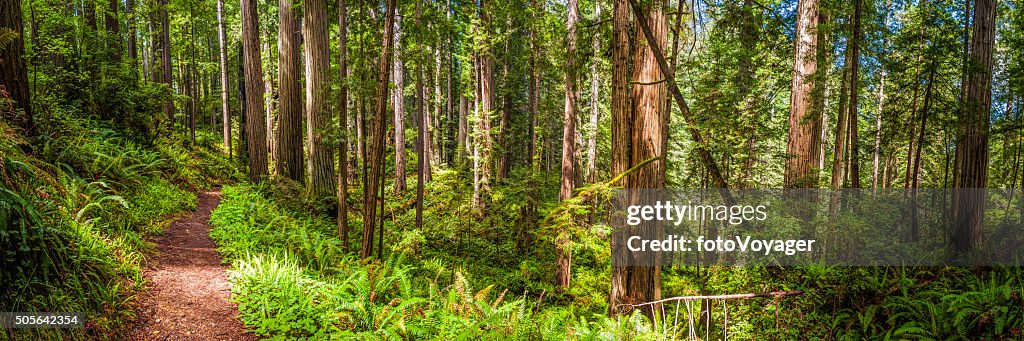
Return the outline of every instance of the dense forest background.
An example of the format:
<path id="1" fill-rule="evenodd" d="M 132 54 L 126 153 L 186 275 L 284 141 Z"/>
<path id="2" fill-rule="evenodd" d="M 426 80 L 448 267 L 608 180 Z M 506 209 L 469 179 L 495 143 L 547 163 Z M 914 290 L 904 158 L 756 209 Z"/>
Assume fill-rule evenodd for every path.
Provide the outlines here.
<path id="1" fill-rule="evenodd" d="M 83 311 L 91 318 L 84 331 L 36 330 L 1 336 L 117 337 L 133 323 L 135 298 L 147 288 L 141 273 L 152 247 L 145 236 L 159 232 L 173 213 L 195 207 L 195 191 L 224 184 L 224 200 L 211 216 L 212 237 L 231 268 L 232 296 L 249 331 L 264 337 L 607 339 L 624 338 L 925 338 L 1014 339 L 1024 337 L 1022 275 L 1017 267 L 835 267 L 611 266 L 625 233 L 657 235 L 660 231 L 617 229 L 610 214 L 614 188 L 768 188 L 959 189 L 1024 187 L 1024 9 L 1020 1 L 872 0 L 545 1 L 191 0 L 0 0 L 0 255 L 0 308 L 5 311 Z M 994 224 L 978 192 L 951 192 L 948 241 L 954 253 L 978 253 L 985 230 Z M 684 300 L 654 305 L 637 305 L 670 297 L 800 291 L 798 295 Z M 1001 216 L 1019 231 L 1023 203 L 1010 201 Z"/>

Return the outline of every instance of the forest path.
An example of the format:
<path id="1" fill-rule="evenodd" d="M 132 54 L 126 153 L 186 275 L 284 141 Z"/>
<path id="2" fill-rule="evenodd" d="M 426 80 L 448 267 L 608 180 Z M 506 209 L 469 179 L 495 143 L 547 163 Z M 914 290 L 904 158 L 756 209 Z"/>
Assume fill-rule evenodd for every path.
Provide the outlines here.
<path id="1" fill-rule="evenodd" d="M 243 325 L 237 318 L 238 312 L 236 304 L 230 301 L 230 285 L 227 280 L 227 267 L 220 263 L 221 259 L 209 234 L 210 228 L 209 222 L 211 211 L 221 202 L 219 189 L 199 193 L 196 211 L 171 223 L 160 236 L 154 238 L 158 253 L 150 260 L 149 267 L 144 271 L 149 291 L 141 296 L 139 304 L 139 321 L 129 332 L 129 338 L 135 340 L 256 340 L 255 336 L 245 331 Z"/>

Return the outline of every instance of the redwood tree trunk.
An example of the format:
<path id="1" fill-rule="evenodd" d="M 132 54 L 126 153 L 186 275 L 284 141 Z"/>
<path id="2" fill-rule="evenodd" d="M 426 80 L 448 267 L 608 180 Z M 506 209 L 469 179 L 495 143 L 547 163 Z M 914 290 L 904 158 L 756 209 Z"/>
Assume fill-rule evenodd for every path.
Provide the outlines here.
<path id="1" fill-rule="evenodd" d="M 306 193 L 311 198 L 318 198 L 326 196 L 334 196 L 336 189 L 333 152 L 326 142 L 325 136 L 331 128 L 329 97 L 330 85 L 327 78 L 330 66 L 328 36 L 327 6 L 325 0 L 307 0 L 303 3 L 304 21 L 302 28 L 303 32 L 306 73 L 306 116 L 307 125 L 306 134 L 308 157 Z"/>
<path id="2" fill-rule="evenodd" d="M 266 132 L 266 119 L 264 111 L 265 104 L 263 99 L 264 87 L 259 36 L 259 27 L 256 0 L 241 0 L 242 32 L 243 43 L 245 87 L 245 116 L 247 156 L 249 168 L 248 172 L 251 180 L 258 182 L 265 180 L 268 175 Z M 169 58 L 165 64 L 169 69 Z"/>
<path id="3" fill-rule="evenodd" d="M 788 188 L 801 187 L 814 187 L 817 183 L 817 172 L 813 169 L 818 160 L 820 139 L 819 133 L 821 122 L 820 112 L 815 112 L 813 102 L 814 76 L 817 70 L 816 48 L 817 44 L 818 0 L 799 0 L 797 8 L 794 67 L 792 80 L 787 145 L 787 157 L 784 176 L 784 186 Z"/>
<path id="4" fill-rule="evenodd" d="M 338 17 L 339 33 L 338 37 L 339 43 L 339 85 L 338 112 L 339 122 L 338 129 L 346 133 L 340 140 L 338 151 L 338 205 L 337 209 L 339 234 L 344 250 L 349 251 L 348 224 L 347 218 L 348 208 L 347 198 L 348 184 L 348 141 L 349 137 L 347 133 L 348 123 L 348 94 L 347 71 L 347 8 L 345 0 L 338 0 L 338 6 L 339 12 Z"/>
<path id="5" fill-rule="evenodd" d="M 565 103 L 563 121 L 564 126 L 563 131 L 561 177 L 561 183 L 559 195 L 559 201 L 563 201 L 572 197 L 576 176 L 574 151 L 575 153 L 576 119 L 576 26 L 579 15 L 577 0 L 568 0 L 568 21 L 567 25 L 568 33 L 567 39 L 565 88 Z M 555 284 L 564 288 L 569 288 L 571 273 L 570 265 L 571 255 L 571 242 L 568 231 L 563 231 L 556 241 L 556 265 Z"/>
<path id="6" fill-rule="evenodd" d="M 652 48 L 666 51 L 668 36 L 667 22 L 661 2 L 649 5 L 641 10 L 647 19 L 652 41 L 643 36 L 637 37 L 633 66 L 631 107 L 626 107 L 624 98 L 629 82 L 625 82 L 628 62 L 628 16 L 627 1 L 616 0 L 614 4 L 613 25 L 614 37 L 613 52 L 613 121 L 613 174 L 620 174 L 635 165 L 655 157 L 664 157 L 666 152 L 665 128 L 668 90 L 665 82 L 658 82 L 666 78 Z M 634 266 L 612 266 L 612 288 L 610 306 L 612 314 L 625 314 L 632 310 L 621 305 L 653 301 L 661 298 L 660 267 L 660 253 L 645 254 L 638 257 L 654 257 L 641 259 L 626 250 L 626 236 L 636 235 L 646 239 L 660 239 L 664 232 L 657 223 L 615 229 L 612 242 L 612 253 L 618 263 L 633 262 Z M 652 162 L 627 176 L 625 188 L 662 188 L 665 181 L 665 160 L 661 159 Z M 640 199 L 636 193 L 631 193 L 627 201 L 635 202 Z M 649 311 L 645 308 L 644 315 L 653 316 L 655 308 Z M 615 226 L 629 226 L 621 222 Z M 615 205 L 628 205 L 618 201 Z"/>
<path id="7" fill-rule="evenodd" d="M 21 0 L 0 0 L 0 28 L 12 29 L 18 36 L 0 50 L 0 87 L 4 88 L 14 102 L 15 112 L 8 112 L 6 105 L 0 105 L 0 119 L 13 126 L 18 127 L 25 133 L 31 135 L 34 127 L 26 63 L 23 56 L 24 50 L 24 33 L 21 4 Z"/>
<path id="8" fill-rule="evenodd" d="M 956 146 L 953 186 L 956 190 L 953 198 L 954 246 L 957 253 L 964 253 L 979 249 L 982 244 L 982 224 L 984 220 L 985 194 L 981 189 L 987 188 L 988 145 L 992 84 L 993 53 L 995 37 L 995 26 L 996 0 L 976 0 L 974 10 L 973 25 L 969 59 L 970 65 L 977 65 L 967 78 L 965 111 L 961 118 L 962 126 Z"/>
<path id="9" fill-rule="evenodd" d="M 278 49 L 278 121 L 276 133 L 277 156 L 275 166 L 277 174 L 299 182 L 304 181 L 305 173 L 303 138 L 303 113 L 300 80 L 301 76 L 300 61 L 300 30 L 298 20 L 292 6 L 293 0 L 279 0 Z"/>
<path id="10" fill-rule="evenodd" d="M 405 113 L 404 98 L 404 81 L 403 77 L 404 67 L 402 56 L 401 39 L 402 34 L 400 19 L 397 12 L 395 12 L 393 38 L 394 43 L 392 79 L 394 86 L 392 90 L 393 112 L 393 118 L 395 130 L 394 138 L 395 152 L 395 167 L 396 171 L 395 188 L 396 194 L 401 194 L 405 192 L 407 188 L 407 184 L 405 176 L 406 163 L 404 113 Z"/>

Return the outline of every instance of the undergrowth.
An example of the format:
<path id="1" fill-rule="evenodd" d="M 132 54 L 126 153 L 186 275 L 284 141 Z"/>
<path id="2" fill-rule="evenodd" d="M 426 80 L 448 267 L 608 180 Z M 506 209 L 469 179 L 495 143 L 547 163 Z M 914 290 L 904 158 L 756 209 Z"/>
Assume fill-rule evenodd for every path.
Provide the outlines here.
<path id="1" fill-rule="evenodd" d="M 569 340 L 762 339 L 1022 339 L 1022 271 L 1016 268 L 974 269 L 959 268 L 811 267 L 664 267 L 662 293 L 663 297 L 803 290 L 802 296 L 740 300 L 709 300 L 666 304 L 655 312 L 653 321 L 639 313 L 617 318 L 606 317 L 610 267 L 605 251 L 608 247 L 603 228 L 574 232 L 573 284 L 569 291 L 551 287 L 553 237 L 559 229 L 545 224 L 581 219 L 591 213 L 585 203 L 572 201 L 572 208 L 535 200 L 526 183 L 549 181 L 528 176 L 497 186 L 486 219 L 469 208 L 468 185 L 452 170 L 441 170 L 427 189 L 429 199 L 423 230 L 414 228 L 414 208 L 407 204 L 413 193 L 396 194 L 387 187 L 384 260 L 364 261 L 343 249 L 333 217 L 308 213 L 312 204 L 295 199 L 288 186 L 240 184 L 223 188 L 224 199 L 211 216 L 212 236 L 231 267 L 232 298 L 238 302 L 244 324 L 258 335 L 275 339 L 474 339 Z M 352 212 L 349 221 L 353 247 L 357 247 L 361 229 L 360 212 Z M 596 194 L 602 188 L 586 188 Z"/>
<path id="2" fill-rule="evenodd" d="M 0 334 L 4 338 L 46 339 L 111 338 L 123 331 L 135 319 L 133 305 L 143 283 L 141 272 L 145 253 L 152 249 L 145 239 L 148 234 L 160 232 L 164 222 L 174 213 L 195 207 L 197 197 L 189 191 L 229 179 L 238 179 L 237 172 L 215 147 L 216 137 L 203 135 L 195 145 L 170 139 L 144 144 L 128 138 L 103 123 L 87 119 L 66 117 L 46 125 L 49 129 L 29 142 L 0 122 L 0 267 L 0 310 L 11 312 L 83 312 L 87 318 L 85 329 L 19 329 Z"/>

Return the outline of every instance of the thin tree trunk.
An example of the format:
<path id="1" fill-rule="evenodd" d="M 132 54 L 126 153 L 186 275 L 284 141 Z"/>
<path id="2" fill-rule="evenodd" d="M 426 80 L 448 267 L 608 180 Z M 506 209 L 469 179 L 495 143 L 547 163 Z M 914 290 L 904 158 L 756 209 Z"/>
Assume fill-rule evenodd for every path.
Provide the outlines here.
<path id="1" fill-rule="evenodd" d="M 224 8 L 224 0 L 217 0 L 218 33 L 220 60 L 221 94 L 222 122 L 222 129 L 223 145 L 224 149 L 228 151 L 229 157 L 233 156 L 232 149 L 230 104 L 228 95 L 230 86 L 229 85 L 227 53 L 227 41 L 225 29 Z M 136 57 L 132 56 L 133 60 Z"/>
<path id="2" fill-rule="evenodd" d="M 373 138 L 368 153 L 370 157 L 368 161 L 369 166 L 367 172 L 363 208 L 364 217 L 363 234 L 360 257 L 369 259 L 373 254 L 374 228 L 377 223 L 377 211 L 378 191 L 382 189 L 383 171 L 382 167 L 385 144 L 385 133 L 387 121 L 388 83 L 388 77 L 391 73 L 391 55 L 393 44 L 393 35 L 396 0 L 388 0 L 384 23 L 383 42 L 379 67 L 376 110 L 375 111 L 375 121 L 371 133 Z"/>
<path id="3" fill-rule="evenodd" d="M 338 175 L 337 179 L 338 185 L 338 205 L 337 210 L 338 218 L 337 222 L 339 235 L 342 240 L 342 245 L 345 251 L 349 251 L 348 224 L 348 205 L 347 198 L 349 173 L 348 172 L 348 141 L 351 136 L 347 133 L 348 123 L 348 110 L 347 47 L 347 11 L 346 0 L 338 0 L 338 20 L 339 32 L 338 36 L 339 56 L 339 68 L 338 129 L 344 133 L 340 140 L 338 151 Z"/>
<path id="4" fill-rule="evenodd" d="M 849 147 L 850 169 L 849 175 L 851 179 L 851 188 L 861 188 L 861 178 L 859 158 L 859 145 L 858 141 L 859 131 L 859 108 L 858 104 L 859 94 L 859 48 L 861 37 L 861 14 L 864 0 L 856 0 L 851 45 L 850 47 L 852 51 L 850 81 L 849 96 L 848 131 L 850 135 Z"/>
<path id="5" fill-rule="evenodd" d="M 576 107 L 576 26 L 579 14 L 576 0 L 569 0 L 568 4 L 567 43 L 565 73 L 565 104 L 564 108 L 561 171 L 561 184 L 559 194 L 559 201 L 564 201 L 572 197 L 575 184 L 576 173 L 574 152 L 576 144 L 574 139 L 576 135 L 575 126 L 577 118 Z M 569 288 L 571 274 L 571 241 L 568 236 L 569 232 L 562 232 L 556 242 L 556 265 L 555 284 L 563 288 Z"/>
<path id="6" fill-rule="evenodd" d="M 600 82 L 600 77 L 598 71 L 598 67 L 599 59 L 595 57 L 600 55 L 600 35 L 595 34 L 592 39 L 592 48 L 594 52 L 594 57 L 591 63 L 591 102 L 589 126 L 589 132 L 587 144 L 587 178 L 589 183 L 593 183 L 597 181 L 597 167 L 596 163 L 597 153 L 597 142 L 599 114 Z M 601 12 L 601 8 L 600 3 L 595 3 L 595 20 L 600 22 Z"/>
<path id="7" fill-rule="evenodd" d="M 158 40 L 155 46 L 159 54 L 160 62 L 160 70 L 159 77 L 155 76 L 153 78 L 155 81 L 163 83 L 167 86 L 167 97 L 164 107 L 164 114 L 167 119 L 168 131 L 173 133 L 174 127 L 174 104 L 172 96 L 172 70 L 170 50 L 170 27 L 167 7 L 168 5 L 168 0 L 159 0 L 157 6 L 157 18 L 159 22 L 160 31 L 158 33 Z M 256 46 L 252 48 L 258 56 L 258 35 Z M 245 11 L 243 6 L 243 12 Z"/>
<path id="8" fill-rule="evenodd" d="M 405 192 L 407 188 L 405 173 L 406 168 L 405 135 L 404 116 L 405 112 L 404 97 L 404 83 L 403 78 L 404 68 L 401 44 L 402 33 L 401 26 L 401 21 L 396 10 L 394 21 L 394 29 L 393 38 L 394 42 L 393 61 L 392 80 L 395 86 L 392 90 L 393 114 L 393 122 L 395 129 L 394 139 L 396 176 L 394 188 L 397 195 Z"/>

